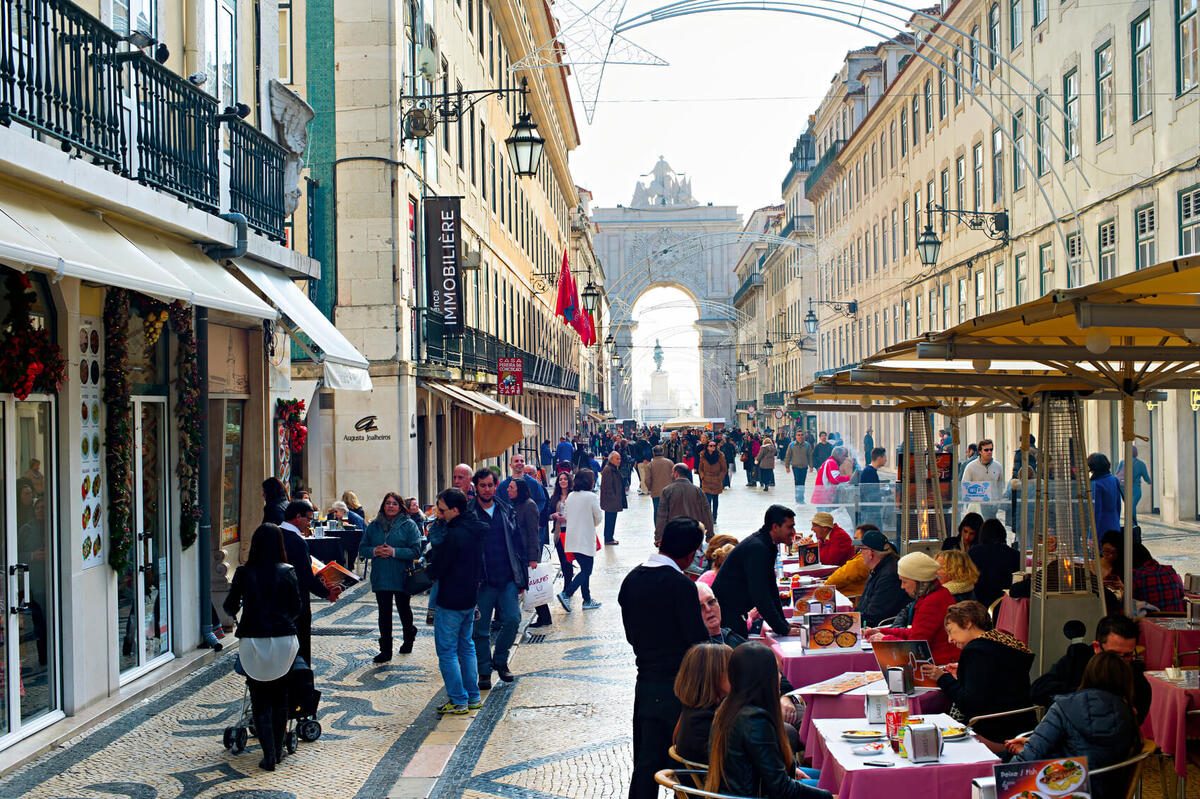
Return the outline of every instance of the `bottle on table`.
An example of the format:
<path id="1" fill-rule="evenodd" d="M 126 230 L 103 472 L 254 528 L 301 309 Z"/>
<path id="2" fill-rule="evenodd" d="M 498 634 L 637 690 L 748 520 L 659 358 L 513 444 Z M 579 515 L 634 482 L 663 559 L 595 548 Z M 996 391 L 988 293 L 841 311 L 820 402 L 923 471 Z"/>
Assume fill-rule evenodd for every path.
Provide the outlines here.
<path id="1" fill-rule="evenodd" d="M 888 703 L 886 718 L 886 733 L 893 752 L 899 753 L 900 734 L 906 724 L 910 710 L 909 697 L 904 693 L 889 692 Z"/>

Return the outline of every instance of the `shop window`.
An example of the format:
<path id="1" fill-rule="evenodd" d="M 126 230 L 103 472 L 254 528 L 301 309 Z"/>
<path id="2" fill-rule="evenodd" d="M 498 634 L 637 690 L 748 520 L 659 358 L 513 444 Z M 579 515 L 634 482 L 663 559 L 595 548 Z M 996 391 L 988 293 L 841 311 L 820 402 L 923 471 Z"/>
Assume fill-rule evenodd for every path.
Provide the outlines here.
<path id="1" fill-rule="evenodd" d="M 128 331 L 128 372 L 133 395 L 164 395 L 168 393 L 168 339 L 165 326 L 160 327 L 146 317 L 157 312 L 148 305 L 142 306 L 136 301 L 131 303 L 130 321 Z M 131 295 L 133 301 L 137 295 Z"/>
<path id="2" fill-rule="evenodd" d="M 240 537 L 243 432 L 245 401 L 230 400 L 225 403 L 221 491 L 221 511 L 220 546 L 226 546 L 238 542 Z"/>

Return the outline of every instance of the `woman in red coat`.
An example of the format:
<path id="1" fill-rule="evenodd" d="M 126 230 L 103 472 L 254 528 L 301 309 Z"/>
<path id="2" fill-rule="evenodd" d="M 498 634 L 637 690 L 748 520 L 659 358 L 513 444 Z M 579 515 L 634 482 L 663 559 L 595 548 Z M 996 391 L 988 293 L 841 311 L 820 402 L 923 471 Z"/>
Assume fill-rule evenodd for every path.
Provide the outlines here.
<path id="1" fill-rule="evenodd" d="M 899 627 L 870 629 L 864 632 L 872 641 L 899 640 L 924 640 L 928 642 L 935 662 L 939 665 L 958 661 L 959 651 L 949 640 L 944 623 L 948 608 L 956 602 L 953 596 L 939 581 L 936 575 L 940 565 L 930 556 L 921 552 L 912 552 L 900 559 L 897 568 L 901 586 L 915 601 L 896 621 L 907 624 Z M 911 613 L 907 620 L 903 619 L 906 613 Z"/>

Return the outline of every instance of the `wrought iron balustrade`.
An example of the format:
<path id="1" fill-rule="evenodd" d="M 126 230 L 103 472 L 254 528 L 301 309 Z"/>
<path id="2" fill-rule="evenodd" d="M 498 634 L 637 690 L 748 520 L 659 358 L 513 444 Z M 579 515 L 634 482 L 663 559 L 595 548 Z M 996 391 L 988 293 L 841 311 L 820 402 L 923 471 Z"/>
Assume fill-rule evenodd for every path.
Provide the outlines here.
<path id="1" fill-rule="evenodd" d="M 158 188 L 207 211 L 215 212 L 219 204 L 219 181 L 217 100 L 149 57 L 139 57 L 130 61 L 132 97 L 136 130 L 133 174 L 141 182 Z"/>
<path id="2" fill-rule="evenodd" d="M 15 121 L 59 140 L 64 150 L 74 149 L 90 155 L 104 165 L 124 168 L 127 142 L 122 124 L 122 74 L 117 55 L 120 37 L 82 9 L 67 0 L 0 0 L 0 124 L 9 125 Z"/>
<path id="3" fill-rule="evenodd" d="M 254 127 L 241 120 L 234 120 L 229 125 L 231 157 L 230 192 L 230 210 L 245 215 L 251 227 L 276 241 L 284 242 L 286 238 L 285 226 L 286 216 L 284 204 L 284 165 L 286 154 L 285 149 Z"/>

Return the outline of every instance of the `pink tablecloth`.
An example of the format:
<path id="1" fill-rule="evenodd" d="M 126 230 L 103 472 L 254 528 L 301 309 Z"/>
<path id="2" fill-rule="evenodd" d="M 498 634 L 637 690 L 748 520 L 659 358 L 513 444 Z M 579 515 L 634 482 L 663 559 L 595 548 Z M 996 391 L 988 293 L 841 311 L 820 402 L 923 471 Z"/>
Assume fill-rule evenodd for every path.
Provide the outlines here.
<path id="1" fill-rule="evenodd" d="M 1200 730 L 1200 722 L 1192 720 L 1186 715 L 1189 710 L 1200 709 L 1200 688 L 1185 688 L 1179 684 L 1166 681 L 1148 673 L 1147 677 L 1152 690 L 1152 701 L 1150 711 L 1142 727 L 1142 734 L 1156 743 L 1164 753 L 1173 757 L 1177 774 L 1181 777 L 1185 776 L 1187 767 L 1186 747 L 1189 730 L 1195 736 Z"/>
<path id="2" fill-rule="evenodd" d="M 872 650 L 863 651 L 859 647 L 849 651 L 829 652 L 807 652 L 803 654 L 797 654 L 799 637 L 784 639 L 785 646 L 768 634 L 764 640 L 780 658 L 783 673 L 793 685 L 798 687 L 808 685 L 849 672 L 878 671 L 878 665 Z"/>
<path id="3" fill-rule="evenodd" d="M 806 751 L 812 759 L 812 766 L 820 771 L 819 787 L 830 791 L 840 799 L 878 799 L 882 797 L 919 797 L 923 799 L 969 799 L 971 795 L 971 780 L 977 777 L 993 776 L 993 766 L 999 761 L 976 742 L 957 745 L 971 748 L 975 762 L 948 762 L 916 766 L 899 761 L 891 751 L 874 759 L 902 763 L 892 768 L 862 768 L 859 762 L 849 769 L 832 754 L 824 736 L 818 734 L 811 750 Z M 953 761 L 957 752 L 947 748 L 944 759 Z M 849 761 L 859 761 L 858 756 L 842 754 Z M 950 717 L 935 717 L 948 722 Z M 955 747 L 951 742 L 946 747 Z"/>
<path id="4" fill-rule="evenodd" d="M 819 735 L 813 723 L 815 719 L 832 718 L 861 718 L 865 712 L 865 689 L 857 689 L 837 696 L 800 693 L 806 704 L 805 714 L 799 732 L 799 736 L 807 751 L 814 751 Z M 940 689 L 918 688 L 916 694 L 910 697 L 910 709 L 913 716 L 947 712 L 950 706 L 950 701 Z M 884 681 L 880 681 L 873 686 L 884 690 Z"/>
<path id="5" fill-rule="evenodd" d="M 1028 645 L 1029 635 L 1029 622 L 1030 602 L 1029 598 L 1014 598 L 1006 594 L 1002 598 L 997 617 L 996 626 L 999 630 L 1009 633 Z"/>
<path id="6" fill-rule="evenodd" d="M 1175 652 L 1193 652 L 1200 648 L 1200 628 L 1187 626 L 1183 619 L 1154 619 L 1149 618 L 1141 620 L 1141 642 L 1145 647 L 1145 662 L 1148 670 L 1160 670 L 1172 665 Z M 1182 659 L 1182 665 L 1192 666 L 1196 665 L 1196 656 L 1192 655 Z"/>

